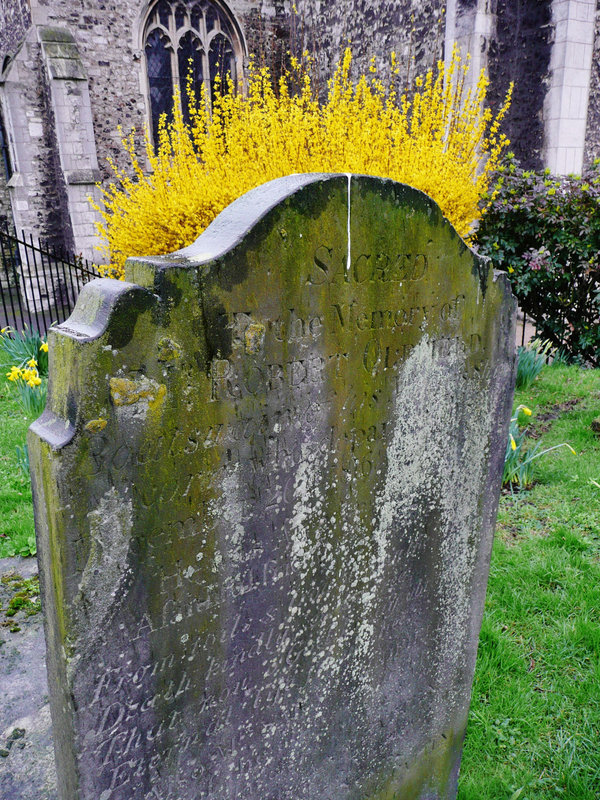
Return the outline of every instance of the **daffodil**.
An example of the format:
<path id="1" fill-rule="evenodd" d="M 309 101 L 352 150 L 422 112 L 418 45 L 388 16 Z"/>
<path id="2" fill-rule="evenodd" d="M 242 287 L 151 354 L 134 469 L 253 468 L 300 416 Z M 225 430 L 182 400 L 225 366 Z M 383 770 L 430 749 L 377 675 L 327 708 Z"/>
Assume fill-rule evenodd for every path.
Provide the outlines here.
<path id="1" fill-rule="evenodd" d="M 41 351 L 47 353 L 48 351 L 48 344 L 45 340 L 41 345 L 40 348 Z"/>
<path id="2" fill-rule="evenodd" d="M 517 445 L 515 440 L 512 434 L 510 434 L 511 449 L 513 450 L 513 451 L 517 449 Z"/>
<path id="3" fill-rule="evenodd" d="M 38 367 L 37 366 L 37 361 L 35 358 L 31 358 L 27 363 L 28 366 L 32 368 Z"/>

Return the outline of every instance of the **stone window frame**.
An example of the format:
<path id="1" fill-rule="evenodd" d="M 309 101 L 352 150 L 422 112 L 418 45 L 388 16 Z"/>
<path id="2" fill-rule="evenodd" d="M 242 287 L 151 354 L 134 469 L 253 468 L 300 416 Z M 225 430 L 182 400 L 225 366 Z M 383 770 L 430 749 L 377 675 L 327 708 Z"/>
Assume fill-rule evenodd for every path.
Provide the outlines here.
<path id="1" fill-rule="evenodd" d="M 5 112 L 4 104 L 0 98 L 0 180 L 3 179 L 7 184 L 17 171 L 17 162 L 13 149 L 8 127 L 9 121 Z"/>
<path id="2" fill-rule="evenodd" d="M 235 83 L 242 88 L 245 84 L 245 70 L 248 50 L 242 29 L 230 7 L 224 0 L 151 0 L 144 4 L 139 19 L 135 48 L 142 65 L 141 88 L 146 101 L 146 120 L 151 136 L 156 136 L 153 129 L 150 87 L 150 79 L 147 66 L 146 43 L 152 32 L 158 30 L 167 40 L 170 52 L 173 92 L 180 84 L 177 44 L 187 35 L 192 34 L 198 38 L 203 50 L 204 76 L 204 84 L 210 95 L 210 79 L 208 73 L 208 49 L 212 40 L 220 33 L 225 35 L 232 47 L 236 72 Z M 198 6 L 205 9 L 214 8 L 227 21 L 227 30 L 216 29 L 208 33 L 205 28 L 198 30 L 192 27 L 190 23 L 191 14 L 188 10 L 185 25 L 178 27 L 174 24 L 175 14 L 178 7 L 189 9 Z M 157 21 L 159 5 L 165 2 L 171 6 L 172 12 L 168 27 Z M 203 22 L 205 17 L 203 12 L 202 16 Z"/>
<path id="3" fill-rule="evenodd" d="M 15 173 L 14 164 L 14 160 L 12 156 L 7 129 L 4 119 L 3 109 L 0 103 L 0 168 L 2 172 L 0 179 L 3 177 L 7 183 Z"/>

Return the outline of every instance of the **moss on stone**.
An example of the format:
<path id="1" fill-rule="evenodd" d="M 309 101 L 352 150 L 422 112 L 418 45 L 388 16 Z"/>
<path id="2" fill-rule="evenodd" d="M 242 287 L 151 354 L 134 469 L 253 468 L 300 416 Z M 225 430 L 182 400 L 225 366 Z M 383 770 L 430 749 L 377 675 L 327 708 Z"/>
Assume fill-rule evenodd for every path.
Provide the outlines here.
<path id="1" fill-rule="evenodd" d="M 96 777 L 113 768 L 83 744 L 86 733 L 102 725 L 102 706 L 80 704 L 100 683 L 117 704 L 123 691 L 152 698 L 152 722 L 166 731 L 156 748 L 166 775 L 177 772 L 178 749 L 207 701 L 216 703 L 206 723 L 222 734 L 230 723 L 218 716 L 244 708 L 263 732 L 275 718 L 281 726 L 274 740 L 272 764 L 292 763 L 297 749 L 320 765 L 326 741 L 369 762 L 361 776 L 361 800 L 453 798 L 472 655 L 437 674 L 429 649 L 447 644 L 441 634 L 471 635 L 478 623 L 464 614 L 463 594 L 445 580 L 472 574 L 480 552 L 446 565 L 464 531 L 478 539 L 477 514 L 489 539 L 490 509 L 470 505 L 485 488 L 486 464 L 479 457 L 455 510 L 456 528 L 439 526 L 451 493 L 452 475 L 438 481 L 437 464 L 462 457 L 480 434 L 489 441 L 491 366 L 508 364 L 499 313 L 508 308 L 506 287 L 483 269 L 428 199 L 413 190 L 387 182 L 338 176 L 310 185 L 265 214 L 231 250 L 205 264 L 177 258 L 128 262 L 128 277 L 144 284 L 110 297 L 91 287 L 82 305 L 80 330 L 52 332 L 49 410 L 30 438 L 40 544 L 50 630 L 50 663 L 64 694 L 54 704 L 67 731 L 58 758 L 74 787 L 83 761 Z M 394 653 L 397 640 L 420 624 L 431 643 L 414 657 L 430 695 L 410 697 L 415 706 L 406 717 L 395 669 L 410 670 Z M 416 401 L 430 387 L 448 418 L 443 441 L 430 435 L 427 415 L 440 417 Z M 447 682 L 460 698 L 424 733 L 425 720 L 438 711 L 431 698 L 445 696 Z M 324 693 L 323 708 L 347 727 L 322 735 L 314 699 Z M 284 688 L 270 707 L 253 704 L 265 677 Z M 249 655 L 263 628 L 265 642 L 270 625 L 274 629 L 264 653 Z M 381 719 L 372 699 L 384 684 L 389 692 Z M 432 449 L 431 461 L 419 461 L 420 436 Z M 232 685 L 243 676 L 250 688 L 237 700 Z M 381 725 L 388 725 L 389 747 L 377 744 Z M 386 604 L 412 597 L 386 618 Z M 134 685 L 130 675 L 145 671 L 144 687 Z M 251 770 L 270 769 L 267 757 L 256 760 Z M 332 636 L 341 672 L 328 656 Z M 501 388 L 492 403 L 507 402 L 509 391 Z M 435 745 L 415 754 L 423 738 Z M 181 700 L 172 687 L 187 682 Z M 139 792 L 151 791 L 149 772 Z M 112 302 L 104 327 L 98 322 Z M 133 665 L 119 684 L 124 664 Z"/>

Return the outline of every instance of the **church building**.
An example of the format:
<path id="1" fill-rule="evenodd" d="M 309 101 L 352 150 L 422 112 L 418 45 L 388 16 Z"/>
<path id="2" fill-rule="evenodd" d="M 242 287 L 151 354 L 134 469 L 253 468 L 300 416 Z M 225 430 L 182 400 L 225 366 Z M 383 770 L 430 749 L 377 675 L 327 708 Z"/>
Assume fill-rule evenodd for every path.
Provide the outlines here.
<path id="1" fill-rule="evenodd" d="M 455 43 L 471 54 L 473 77 L 485 66 L 492 82 L 487 97 L 497 110 L 511 81 L 516 82 L 513 102 L 505 127 L 514 154 L 529 168 L 549 167 L 555 173 L 579 172 L 600 154 L 600 4 L 593 0 L 295 0 L 96 0 L 3 0 L 0 13 L 0 221 L 97 262 L 95 224 L 97 217 L 87 198 L 99 196 L 97 182 L 106 183 L 113 178 L 109 160 L 127 168 L 120 138 L 134 128 L 140 140 L 145 126 L 155 135 L 160 114 L 169 111 L 175 87 L 184 87 L 191 70 L 193 84 L 210 86 L 217 74 L 229 73 L 236 82 L 243 82 L 251 57 L 277 74 L 290 51 L 306 48 L 313 54 L 323 75 L 330 75 L 343 48 L 350 42 L 357 66 L 364 69 L 372 56 L 384 71 L 394 50 L 408 75 L 415 76 L 449 54 Z"/>

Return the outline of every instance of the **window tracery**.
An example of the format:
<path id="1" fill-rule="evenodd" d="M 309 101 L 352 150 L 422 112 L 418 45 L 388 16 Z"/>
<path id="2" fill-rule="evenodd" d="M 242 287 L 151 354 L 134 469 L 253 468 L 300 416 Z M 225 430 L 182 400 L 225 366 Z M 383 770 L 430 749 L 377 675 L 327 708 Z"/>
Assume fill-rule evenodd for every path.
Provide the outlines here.
<path id="1" fill-rule="evenodd" d="M 236 84 L 243 55 L 242 41 L 233 19 L 222 4 L 205 0 L 159 0 L 151 8 L 146 20 L 144 32 L 144 45 L 150 105 L 152 131 L 156 142 L 160 115 L 172 113 L 173 95 L 176 88 L 180 88 L 184 116 L 189 112 L 186 91 L 188 79 L 198 95 L 203 84 L 209 97 L 216 78 L 225 79 L 228 75 Z"/>
<path id="2" fill-rule="evenodd" d="M 13 173 L 10 155 L 8 140 L 2 114 L 0 111 L 0 160 L 3 164 L 6 181 L 10 179 Z"/>

